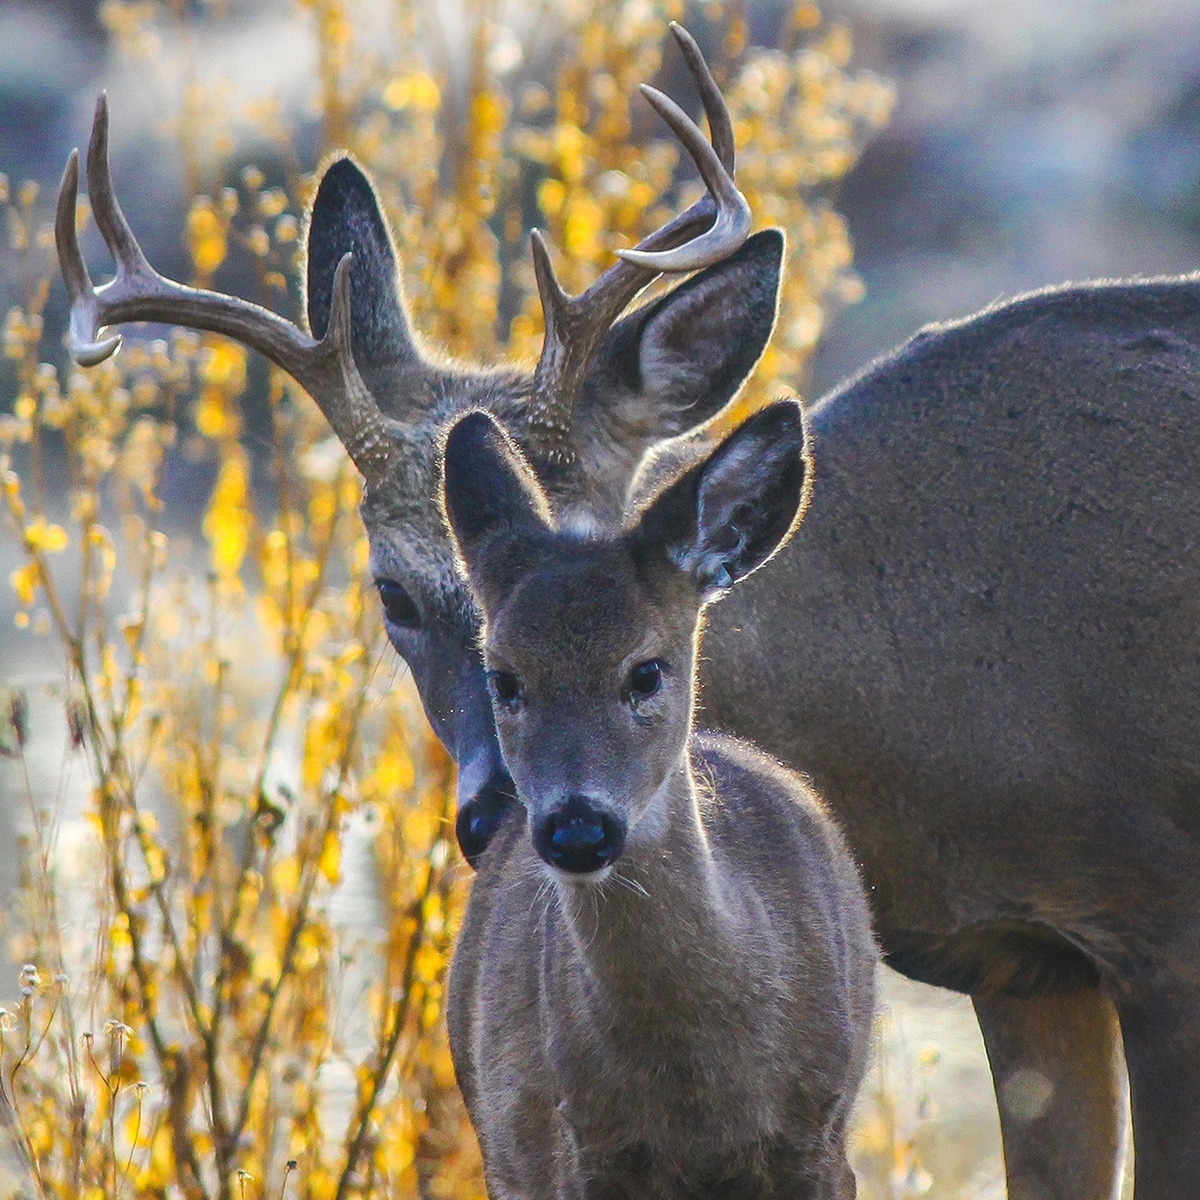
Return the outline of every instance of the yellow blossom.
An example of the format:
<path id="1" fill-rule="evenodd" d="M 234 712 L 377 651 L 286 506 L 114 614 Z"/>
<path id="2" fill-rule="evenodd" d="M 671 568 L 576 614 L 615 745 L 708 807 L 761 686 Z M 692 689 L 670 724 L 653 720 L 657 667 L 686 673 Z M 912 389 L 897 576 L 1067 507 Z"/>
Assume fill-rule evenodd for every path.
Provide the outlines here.
<path id="1" fill-rule="evenodd" d="M 225 398 L 221 390 L 216 387 L 207 387 L 202 391 L 200 400 L 195 409 L 194 420 L 198 431 L 206 437 L 216 439 L 226 434 L 228 427 Z"/>
<path id="2" fill-rule="evenodd" d="M 9 576 L 10 584 L 22 604 L 27 606 L 33 603 L 36 588 L 40 582 L 41 576 L 40 566 L 35 562 L 30 562 L 14 571 Z"/>
<path id="3" fill-rule="evenodd" d="M 329 883 L 336 884 L 340 881 L 341 861 L 342 852 L 340 839 L 335 831 L 326 836 L 318 861 L 318 867 L 321 873 Z"/>
<path id="4" fill-rule="evenodd" d="M 219 218 L 210 198 L 201 196 L 196 198 L 188 214 L 187 221 L 188 244 L 196 270 L 201 275 L 210 275 L 225 259 L 227 248 L 225 227 Z"/>
<path id="5" fill-rule="evenodd" d="M 247 352 L 244 346 L 225 338 L 214 337 L 204 345 L 200 366 L 200 376 L 204 382 L 234 392 L 240 392 L 245 386 Z"/>
<path id="6" fill-rule="evenodd" d="M 27 548 L 33 551 L 52 553 L 62 551 L 69 543 L 69 539 L 64 529 L 56 524 L 47 523 L 43 517 L 37 516 L 24 529 L 24 541 Z"/>
<path id="7" fill-rule="evenodd" d="M 222 462 L 215 487 L 202 523 L 202 529 L 210 544 L 213 567 L 219 576 L 226 579 L 236 575 L 243 561 L 249 541 L 251 515 L 247 507 L 248 491 L 248 458 L 239 446 L 228 452 Z"/>
<path id="8" fill-rule="evenodd" d="M 507 117 L 507 107 L 496 93 L 484 91 L 477 94 L 473 99 L 472 110 L 473 124 L 482 132 L 494 134 L 503 130 Z"/>
<path id="9" fill-rule="evenodd" d="M 436 111 L 440 106 L 441 99 L 440 90 L 435 80 L 425 72 L 417 72 L 407 76 L 395 78 L 388 83 L 383 92 L 384 103 L 393 110 L 400 110 L 410 107 L 425 111 Z"/>

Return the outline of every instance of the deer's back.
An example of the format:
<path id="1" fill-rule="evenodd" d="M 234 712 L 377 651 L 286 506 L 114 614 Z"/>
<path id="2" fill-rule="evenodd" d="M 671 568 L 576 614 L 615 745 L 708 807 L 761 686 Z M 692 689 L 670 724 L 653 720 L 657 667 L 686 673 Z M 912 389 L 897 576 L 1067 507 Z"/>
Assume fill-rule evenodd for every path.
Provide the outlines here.
<path id="1" fill-rule="evenodd" d="M 1185 934 L 1178 914 L 1195 910 L 1200 857 L 1200 281 L 1188 280 L 1063 290 L 1024 298 L 963 323 L 923 333 L 824 401 L 814 412 L 816 484 L 811 507 L 793 543 L 711 613 L 705 647 L 703 719 L 747 737 L 809 773 L 839 816 L 864 868 L 884 948 L 917 975 L 972 990 L 1055 986 L 1097 968 L 1121 972 Z M 948 936 L 960 951 L 920 961 Z"/>

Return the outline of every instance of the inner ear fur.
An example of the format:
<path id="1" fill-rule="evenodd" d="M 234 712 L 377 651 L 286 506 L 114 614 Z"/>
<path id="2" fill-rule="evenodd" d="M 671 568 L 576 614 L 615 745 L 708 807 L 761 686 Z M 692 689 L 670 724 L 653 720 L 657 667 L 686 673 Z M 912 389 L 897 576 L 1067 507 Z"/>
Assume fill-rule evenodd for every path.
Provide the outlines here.
<path id="1" fill-rule="evenodd" d="M 604 338 L 586 380 L 575 419 L 582 435 L 603 430 L 620 442 L 641 448 L 704 424 L 732 400 L 762 355 L 774 326 L 784 250 L 784 234 L 775 228 L 753 235 L 733 256 L 708 268 L 617 322 Z"/>
<path id="2" fill-rule="evenodd" d="M 811 475 L 807 423 L 799 403 L 788 399 L 767 406 L 746 419 L 706 457 L 665 488 L 644 511 L 631 537 L 650 551 L 665 554 L 694 579 L 703 594 L 716 595 L 763 565 L 792 536 L 807 501 Z"/>
<path id="3" fill-rule="evenodd" d="M 505 594 L 521 570 L 531 547 L 552 531 L 553 521 L 546 497 L 528 463 L 512 439 L 489 413 L 477 409 L 458 420 L 450 429 L 444 443 L 442 500 L 446 521 L 468 582 L 487 611 L 489 596 Z"/>

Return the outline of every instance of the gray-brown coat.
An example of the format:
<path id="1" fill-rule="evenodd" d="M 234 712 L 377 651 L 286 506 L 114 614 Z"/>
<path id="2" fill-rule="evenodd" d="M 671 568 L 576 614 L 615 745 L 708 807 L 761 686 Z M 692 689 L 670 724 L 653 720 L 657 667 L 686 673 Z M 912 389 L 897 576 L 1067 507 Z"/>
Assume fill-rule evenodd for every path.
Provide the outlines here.
<path id="1" fill-rule="evenodd" d="M 538 487 L 492 419 L 475 413 L 453 429 L 447 444 L 447 509 L 467 574 L 486 617 L 484 640 L 502 746 L 521 798 L 481 858 L 451 976 L 449 1022 L 456 1069 L 482 1148 L 492 1198 L 850 1197 L 855 1184 L 845 1156 L 846 1121 L 864 1068 L 870 1033 L 875 953 L 858 875 L 839 832 L 802 779 L 743 742 L 691 730 L 698 629 L 705 605 L 763 562 L 791 530 L 804 494 L 803 422 L 798 407 L 785 401 L 751 418 L 704 462 L 670 486 L 625 534 L 590 540 L 553 528 Z"/>

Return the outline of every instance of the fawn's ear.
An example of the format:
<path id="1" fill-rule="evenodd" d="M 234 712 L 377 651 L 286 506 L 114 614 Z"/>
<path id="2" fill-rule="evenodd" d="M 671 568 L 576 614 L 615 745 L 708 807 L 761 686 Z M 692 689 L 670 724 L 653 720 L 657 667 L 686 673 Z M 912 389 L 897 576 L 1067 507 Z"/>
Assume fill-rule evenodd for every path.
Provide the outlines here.
<path id="1" fill-rule="evenodd" d="M 708 457 L 685 472 L 647 507 L 631 537 L 651 551 L 662 551 L 693 578 L 707 597 L 723 591 L 761 566 L 788 540 L 797 525 L 807 499 L 810 468 L 806 419 L 798 402 L 786 400 L 765 407 L 740 424 Z"/>
<path id="2" fill-rule="evenodd" d="M 759 360 L 772 332 L 777 310 L 784 241 L 782 232 L 770 228 L 753 236 L 734 254 L 617 322 L 605 337 L 588 374 L 578 408 L 578 423 L 591 422 L 627 445 L 637 443 L 640 449 L 698 426 L 720 411 L 736 394 Z"/>
<path id="3" fill-rule="evenodd" d="M 316 338 L 323 337 L 329 325 L 335 269 L 347 252 L 353 254 L 350 276 L 352 347 L 357 365 L 367 373 L 373 368 L 417 359 L 401 290 L 395 245 L 371 181 L 353 160 L 346 156 L 332 161 L 322 176 L 310 213 L 307 240 L 307 308 L 309 329 Z"/>
<path id="4" fill-rule="evenodd" d="M 444 447 L 443 503 L 446 520 L 468 581 L 486 611 L 490 610 L 490 598 L 504 595 L 525 566 L 525 559 L 540 535 L 549 534 L 553 522 L 548 502 L 525 458 L 502 427 L 487 413 L 479 409 L 461 418 L 449 431 Z"/>

